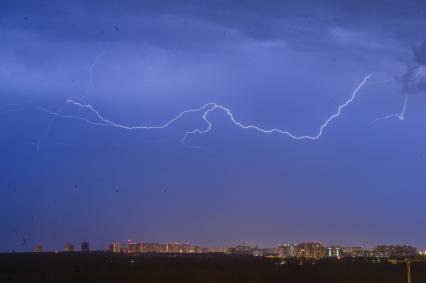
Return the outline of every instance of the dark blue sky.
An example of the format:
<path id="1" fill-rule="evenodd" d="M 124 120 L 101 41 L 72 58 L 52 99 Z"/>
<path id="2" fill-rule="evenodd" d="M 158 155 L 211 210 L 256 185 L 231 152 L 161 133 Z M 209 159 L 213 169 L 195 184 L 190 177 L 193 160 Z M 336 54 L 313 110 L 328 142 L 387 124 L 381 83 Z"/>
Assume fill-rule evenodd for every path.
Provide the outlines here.
<path id="1" fill-rule="evenodd" d="M 60 249 L 65 242 L 90 241 L 94 248 L 106 247 L 109 242 L 128 239 L 159 242 L 186 241 L 208 246 L 244 243 L 272 246 L 285 242 L 316 240 L 328 244 L 372 246 L 379 243 L 407 243 L 426 249 L 426 134 L 426 102 L 424 82 L 408 93 L 406 120 L 390 119 L 371 123 L 375 118 L 402 111 L 406 79 L 419 64 L 412 52 L 426 40 L 426 3 L 422 1 L 23 1 L 2 0 L 0 4 L 0 187 L 0 251 L 29 250 L 36 242 L 48 249 Z M 267 128 L 287 129 L 298 135 L 315 135 L 319 127 L 350 95 L 367 74 L 373 74 L 354 102 L 326 128 L 320 140 L 296 141 L 284 135 L 260 133 L 235 127 L 223 112 L 213 112 L 209 117 L 214 123 L 212 132 L 188 138 L 187 142 L 202 149 L 189 148 L 179 144 L 183 133 L 205 125 L 200 115 L 188 114 L 167 129 L 130 131 L 111 127 L 97 127 L 75 119 L 60 119 L 39 110 L 35 106 L 95 120 L 94 114 L 64 103 L 69 98 L 94 105 L 107 119 L 127 125 L 157 125 L 165 122 L 184 110 L 213 101 L 230 108 L 239 121 Z"/>

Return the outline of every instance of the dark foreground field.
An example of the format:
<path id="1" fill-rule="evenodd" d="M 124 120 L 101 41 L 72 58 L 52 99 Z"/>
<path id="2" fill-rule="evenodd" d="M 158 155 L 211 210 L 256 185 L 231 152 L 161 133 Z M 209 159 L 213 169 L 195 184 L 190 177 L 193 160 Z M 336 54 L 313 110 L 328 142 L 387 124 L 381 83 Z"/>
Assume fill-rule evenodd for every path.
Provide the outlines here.
<path id="1" fill-rule="evenodd" d="M 306 282 L 319 282 L 330 283 L 355 282 L 364 283 L 373 282 L 400 283 L 407 282 L 405 264 L 392 265 L 385 262 L 379 263 L 373 263 L 362 260 L 319 261 L 315 264 L 307 263 L 300 265 L 296 263 L 281 265 L 279 260 L 251 257 L 216 255 L 163 256 L 147 255 L 136 255 L 114 254 L 98 252 L 84 254 L 80 253 L 58 254 L 49 253 L 37 254 L 0 254 L 0 283 L 19 282 L 79 282 L 101 283 L 116 282 L 226 282 L 287 282 L 291 283 Z M 413 283 L 426 282 L 426 263 L 412 263 Z"/>

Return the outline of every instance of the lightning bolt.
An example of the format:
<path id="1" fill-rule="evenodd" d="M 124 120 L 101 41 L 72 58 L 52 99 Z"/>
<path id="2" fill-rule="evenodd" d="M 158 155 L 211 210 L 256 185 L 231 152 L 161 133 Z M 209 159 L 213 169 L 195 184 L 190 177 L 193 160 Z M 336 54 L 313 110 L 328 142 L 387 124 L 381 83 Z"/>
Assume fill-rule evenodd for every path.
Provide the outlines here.
<path id="1" fill-rule="evenodd" d="M 38 110 L 46 112 L 57 117 L 75 119 L 83 121 L 91 125 L 113 127 L 126 130 L 138 130 L 142 129 L 146 130 L 161 129 L 167 128 L 178 120 L 183 116 L 189 113 L 202 113 L 202 118 L 207 126 L 203 129 L 197 128 L 193 130 L 185 132 L 185 133 L 181 140 L 181 143 L 186 145 L 185 142 L 190 135 L 203 134 L 210 132 L 213 126 L 212 121 L 207 117 L 214 111 L 220 111 L 226 114 L 234 125 L 242 129 L 251 129 L 263 133 L 274 133 L 286 135 L 291 138 L 297 140 L 316 140 L 321 137 L 325 129 L 331 122 L 342 114 L 343 109 L 349 106 L 355 99 L 360 91 L 371 77 L 371 75 L 367 75 L 353 91 L 349 99 L 345 101 L 342 105 L 338 106 L 337 111 L 323 122 L 315 135 L 303 135 L 299 136 L 294 134 L 289 131 L 275 128 L 265 129 L 255 125 L 247 125 L 237 120 L 231 110 L 214 102 L 208 103 L 200 107 L 182 111 L 172 119 L 162 124 L 154 126 L 140 125 L 134 126 L 130 126 L 117 123 L 106 118 L 90 104 L 84 104 L 71 99 L 67 99 L 66 103 L 86 110 L 95 114 L 97 121 L 94 121 L 84 117 L 72 115 L 65 115 L 59 112 L 54 112 L 47 109 L 38 107 Z"/>
<path id="2" fill-rule="evenodd" d="M 43 138 L 48 136 L 52 128 L 55 121 L 55 118 L 59 117 L 62 118 L 70 118 L 81 119 L 81 117 L 73 116 L 62 115 L 61 112 L 64 110 L 68 103 L 66 102 L 55 112 L 36 106 L 35 108 L 37 109 L 53 115 L 53 118 L 51 119 L 49 124 L 45 132 L 40 136 L 36 142 L 34 142 L 30 143 L 36 145 L 37 150 L 41 149 L 40 148 L 40 145 Z M 90 93 L 92 88 L 94 73 L 94 69 L 100 60 L 105 56 L 109 54 L 109 50 L 108 52 L 102 52 L 97 55 L 90 66 L 89 67 L 89 77 L 86 89 L 84 93 L 80 98 L 80 99 L 85 100 Z"/>
<path id="3" fill-rule="evenodd" d="M 402 121 L 405 119 L 405 115 L 407 106 L 408 99 L 408 95 L 405 95 L 402 111 L 400 113 L 396 113 L 392 114 L 382 117 L 380 117 L 374 120 L 372 123 L 374 123 L 381 120 L 384 120 L 392 118 L 396 118 Z"/>
<path id="4" fill-rule="evenodd" d="M 297 136 L 288 131 L 275 128 L 271 129 L 264 129 L 254 125 L 245 125 L 235 119 L 233 114 L 230 109 L 224 107 L 216 104 L 205 112 L 204 111 L 203 117 L 204 121 L 208 124 L 207 128 L 203 130 L 197 129 L 186 133 L 183 138 L 183 142 L 187 137 L 188 135 L 195 134 L 202 134 L 208 132 L 212 129 L 212 123 L 207 117 L 208 114 L 216 109 L 224 111 L 229 117 L 233 124 L 243 129 L 253 129 L 258 131 L 262 133 L 277 133 L 286 135 L 293 139 L 300 140 L 305 139 L 314 140 L 319 139 L 322 135 L 324 130 L 329 124 L 332 121 L 341 115 L 343 109 L 347 107 L 351 103 L 354 101 L 358 93 L 366 83 L 372 75 L 367 75 L 363 80 L 356 88 L 352 93 L 351 97 L 343 104 L 339 106 L 336 113 L 332 115 L 321 125 L 317 134 L 312 136 L 308 135 Z"/>
<path id="5" fill-rule="evenodd" d="M 94 69 L 99 61 L 105 56 L 109 54 L 109 52 L 103 52 L 97 55 L 92 63 L 89 68 L 89 78 L 87 87 L 85 92 L 82 98 L 86 98 L 89 94 L 91 90 L 93 82 L 94 73 Z"/>

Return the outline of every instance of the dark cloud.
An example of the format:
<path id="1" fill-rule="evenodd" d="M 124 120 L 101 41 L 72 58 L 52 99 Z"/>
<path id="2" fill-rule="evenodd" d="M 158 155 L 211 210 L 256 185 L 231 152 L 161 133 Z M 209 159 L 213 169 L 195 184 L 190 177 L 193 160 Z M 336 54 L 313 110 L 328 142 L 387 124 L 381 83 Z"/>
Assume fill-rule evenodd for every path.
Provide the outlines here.
<path id="1" fill-rule="evenodd" d="M 402 90 L 403 94 L 414 94 L 426 90 L 426 85 L 425 74 L 423 74 L 424 70 L 424 66 L 416 66 L 409 68 L 407 72 L 399 78 L 400 82 L 404 85 L 403 86 Z"/>
<path id="2" fill-rule="evenodd" d="M 258 1 L 110 1 L 52 1 L 40 1 L 36 4 L 32 1 L 20 1 L 19 6 L 16 1 L 3 1 L 0 5 L 0 22 L 2 29 L 31 33 L 51 41 L 104 42 L 129 42 L 157 46 L 164 48 L 204 49 L 212 46 L 216 47 L 224 42 L 230 42 L 230 34 L 235 38 L 236 33 L 242 37 L 258 41 L 285 41 L 297 48 L 310 50 L 319 49 L 340 48 L 329 30 L 337 27 L 347 31 L 367 30 L 371 36 L 379 39 L 389 33 L 395 40 L 409 36 L 411 40 L 418 40 L 418 28 L 425 25 L 424 4 L 420 1 L 405 3 L 398 1 L 386 4 L 382 0 L 367 4 L 359 1 L 322 1 L 320 6 L 317 1 L 268 1 L 267 5 Z M 109 27 L 120 27 L 120 33 L 115 32 Z"/>
<path id="3" fill-rule="evenodd" d="M 19 1 L 1 1 L 0 6 L 0 37 L 4 39 L 0 49 L 0 78 L 11 84 L 18 78 L 27 80 L 26 86 L 51 88 L 57 84 L 60 89 L 68 79 L 83 81 L 77 77 L 85 67 L 100 53 L 113 50 L 110 60 L 123 53 L 129 55 L 121 61 L 136 62 L 143 57 L 145 66 L 149 65 L 146 59 L 171 62 L 170 57 L 165 60 L 165 56 L 172 54 L 187 63 L 192 61 L 210 64 L 218 62 L 217 58 L 222 56 L 224 61 L 230 56 L 235 58 L 244 54 L 260 54 L 265 50 L 272 53 L 276 50 L 282 53 L 290 52 L 317 54 L 331 61 L 358 61 L 377 62 L 386 57 L 404 63 L 408 62 L 410 48 L 423 37 L 420 27 L 426 25 L 423 14 L 425 4 L 418 1 L 407 3 L 396 1 L 387 5 L 381 1 L 366 4 L 358 1 L 300 1 L 268 1 L 266 5 L 257 1 L 185 1 L 71 1 Z"/>
<path id="4" fill-rule="evenodd" d="M 399 78 L 399 79 L 403 85 L 402 92 L 405 94 L 413 94 L 426 91 L 426 42 L 425 42 L 413 48 L 413 54 L 414 64 L 411 64 L 406 73 Z"/>

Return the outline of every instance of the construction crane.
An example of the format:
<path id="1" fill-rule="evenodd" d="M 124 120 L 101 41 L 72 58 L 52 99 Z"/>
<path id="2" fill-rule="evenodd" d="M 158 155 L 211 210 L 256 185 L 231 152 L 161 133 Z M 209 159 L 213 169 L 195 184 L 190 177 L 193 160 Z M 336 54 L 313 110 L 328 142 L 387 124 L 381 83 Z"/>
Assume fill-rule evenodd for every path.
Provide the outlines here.
<path id="1" fill-rule="evenodd" d="M 411 263 L 414 262 L 426 262 L 426 259 L 408 259 L 408 258 L 404 260 L 389 259 L 388 262 L 392 264 L 403 263 L 405 263 L 407 268 L 407 281 L 408 283 L 412 283 L 411 276 Z"/>

